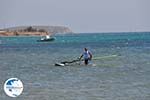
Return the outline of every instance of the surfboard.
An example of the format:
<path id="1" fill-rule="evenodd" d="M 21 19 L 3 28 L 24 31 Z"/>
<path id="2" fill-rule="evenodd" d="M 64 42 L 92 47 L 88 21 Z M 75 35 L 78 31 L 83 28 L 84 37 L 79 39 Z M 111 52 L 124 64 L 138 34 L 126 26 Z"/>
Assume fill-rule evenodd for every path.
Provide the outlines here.
<path id="1" fill-rule="evenodd" d="M 58 63 L 53 64 L 56 66 L 66 66 L 66 63 L 68 65 L 69 64 L 81 61 L 84 61 L 84 59 L 79 60 L 77 59 L 78 60 L 66 61 Z M 109 56 L 96 57 L 95 57 L 91 60 L 99 60 L 104 59 L 117 57 L 119 55 L 107 55 Z M 89 62 L 90 64 L 90 61 Z"/>

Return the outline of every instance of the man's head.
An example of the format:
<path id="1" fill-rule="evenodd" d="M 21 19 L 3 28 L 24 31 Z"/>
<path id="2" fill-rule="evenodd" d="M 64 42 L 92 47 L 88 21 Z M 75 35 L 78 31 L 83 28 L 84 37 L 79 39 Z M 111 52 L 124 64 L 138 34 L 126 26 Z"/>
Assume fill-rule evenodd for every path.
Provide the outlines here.
<path id="1" fill-rule="evenodd" d="M 85 51 L 87 51 L 87 48 L 84 48 Z"/>

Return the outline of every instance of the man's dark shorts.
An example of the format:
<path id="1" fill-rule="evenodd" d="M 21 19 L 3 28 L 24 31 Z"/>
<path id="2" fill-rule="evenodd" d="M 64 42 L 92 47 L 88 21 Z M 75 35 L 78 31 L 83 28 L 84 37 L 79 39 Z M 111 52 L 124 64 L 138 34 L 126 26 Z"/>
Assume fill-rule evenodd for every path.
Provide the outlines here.
<path id="1" fill-rule="evenodd" d="M 85 59 L 84 62 L 87 66 L 88 64 L 89 59 Z"/>

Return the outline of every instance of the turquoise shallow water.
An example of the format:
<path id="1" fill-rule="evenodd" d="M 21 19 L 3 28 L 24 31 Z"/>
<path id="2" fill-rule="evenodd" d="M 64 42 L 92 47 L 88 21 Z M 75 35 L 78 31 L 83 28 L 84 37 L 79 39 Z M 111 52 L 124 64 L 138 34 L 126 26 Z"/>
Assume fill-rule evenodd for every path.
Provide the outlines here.
<path id="1" fill-rule="evenodd" d="M 12 77 L 16 77 L 22 80 L 24 84 L 24 89 L 23 94 L 13 100 L 78 100 L 149 100 L 150 96 L 150 37 L 150 33 L 112 33 L 106 34 L 90 33 L 88 34 L 56 35 L 56 41 L 52 42 L 43 43 L 37 42 L 40 37 L 0 37 L 0 96 L 0 100 L 8 100 L 13 99 L 5 95 L 3 91 L 3 85 L 5 80 Z M 86 66 L 77 64 L 64 67 L 58 67 L 54 66 L 54 63 L 66 60 L 71 60 L 77 58 L 82 52 L 84 47 L 89 48 L 92 53 L 94 57 L 101 57 L 109 55 L 119 55 L 119 56 L 111 58 L 96 60 L 92 60 L 93 65 Z"/>

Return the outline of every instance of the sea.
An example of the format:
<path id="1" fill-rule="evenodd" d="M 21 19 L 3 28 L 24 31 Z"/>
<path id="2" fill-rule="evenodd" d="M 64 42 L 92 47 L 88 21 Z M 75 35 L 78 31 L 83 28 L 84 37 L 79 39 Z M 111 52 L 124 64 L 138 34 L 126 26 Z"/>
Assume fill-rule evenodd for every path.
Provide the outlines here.
<path id="1" fill-rule="evenodd" d="M 36 42 L 41 38 L 38 36 L 22 36 L 4 37 L 0 37 L 0 100 L 150 100 L 150 32 L 122 32 L 118 33 L 88 33 L 66 34 L 55 34 L 55 41 L 47 42 Z M 22 94 L 15 98 L 7 96 L 7 95 L 4 91 L 4 85 L 5 81 L 10 78 L 17 78 L 21 80 L 23 84 L 23 90 Z M 71 61 L 76 59 L 82 54 L 85 47 L 93 54 L 93 58 L 89 63 L 89 65 L 85 65 L 82 61 L 71 64 L 64 66 L 55 66 L 55 64 L 64 61 Z M 100 58 L 98 59 L 93 59 L 95 58 Z"/>

